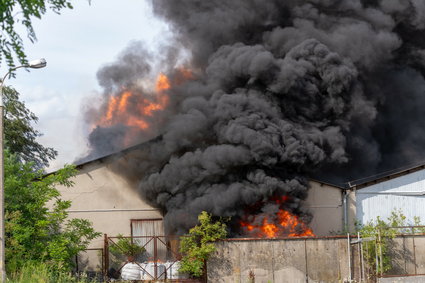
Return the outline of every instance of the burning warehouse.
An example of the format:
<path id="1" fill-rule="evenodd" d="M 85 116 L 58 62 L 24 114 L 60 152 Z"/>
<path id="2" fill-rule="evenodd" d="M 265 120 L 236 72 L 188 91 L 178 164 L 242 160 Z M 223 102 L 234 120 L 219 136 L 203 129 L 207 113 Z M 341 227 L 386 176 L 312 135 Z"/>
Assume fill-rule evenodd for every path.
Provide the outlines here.
<path id="1" fill-rule="evenodd" d="M 135 146 L 111 155 L 82 163 L 78 167 L 78 174 L 73 178 L 74 184 L 73 188 L 58 187 L 63 199 L 72 201 L 72 205 L 68 212 L 70 218 L 83 218 L 91 221 L 95 230 L 114 237 L 120 234 L 135 237 L 145 237 L 150 240 L 152 236 L 158 236 L 162 239 L 165 234 L 164 227 L 164 211 L 139 196 L 137 180 L 123 175 L 122 168 L 133 159 L 144 159 L 148 157 L 150 144 L 155 144 L 157 139 L 147 143 Z M 308 183 L 310 187 L 307 199 L 301 205 L 313 215 L 313 219 L 309 222 L 287 210 L 279 209 L 268 214 L 270 218 L 258 218 L 255 214 L 257 208 L 253 206 L 247 208 L 242 219 L 235 223 L 233 237 L 273 238 L 278 237 L 319 236 L 326 236 L 335 231 L 342 231 L 344 227 L 344 213 L 347 208 L 353 216 L 353 208 L 343 206 L 344 192 L 342 188 L 310 179 Z M 101 262 L 102 258 L 95 252 L 90 252 L 81 255 L 78 268 L 87 268 L 91 270 L 97 270 L 102 266 Z M 90 244 L 89 251 L 98 251 L 103 249 L 105 244 L 104 238 L 98 238 Z M 270 198 L 271 205 L 281 207 L 286 198 Z M 147 240 L 141 244 L 148 244 L 147 249 L 153 256 L 155 246 Z M 157 249 L 165 254 L 166 247 L 161 247 L 160 243 Z M 263 206 L 260 201 L 257 206 Z M 170 245 L 169 238 L 166 244 Z"/>
<path id="2" fill-rule="evenodd" d="M 106 166 L 135 189 L 122 199 L 140 197 L 140 209 L 150 206 L 156 209 L 150 217 L 163 216 L 165 234 L 182 234 L 195 224 L 197 215 L 204 209 L 216 216 L 230 217 L 231 236 L 256 234 L 262 224 L 277 224 L 284 218 L 297 219 L 296 230 L 284 231 L 282 235 L 309 233 L 308 223 L 314 224 L 318 216 L 313 207 L 308 210 L 309 178 L 337 183 L 358 178 L 425 159 L 423 148 L 425 143 L 423 111 L 425 83 L 424 79 L 425 45 L 423 38 L 425 7 L 421 1 L 363 1 L 359 0 L 263 1 L 247 0 L 227 1 L 178 1 L 156 0 L 151 3 L 156 15 L 168 21 L 175 37 L 171 44 L 163 49 L 157 63 L 141 43 L 133 43 L 120 55 L 118 60 L 99 69 L 98 82 L 104 90 L 101 102 L 86 111 L 86 121 L 92 126 L 89 138 L 90 153 L 81 163 L 136 145 L 158 136 L 153 142 L 145 143 L 143 153 L 125 155 Z M 342 204 L 341 190 L 332 188 L 340 198 L 335 201 L 323 190 L 315 195 L 331 209 Z M 339 218 L 349 219 L 350 204 L 346 213 Z M 319 228 L 324 224 L 318 223 L 314 230 Z"/>
<path id="3" fill-rule="evenodd" d="M 142 144 L 118 153 L 110 155 L 78 165 L 78 174 L 73 180 L 75 184 L 73 188 L 59 187 L 62 197 L 68 200 L 72 200 L 72 206 L 69 211 L 70 217 L 85 218 L 91 220 L 97 230 L 110 235 L 126 234 L 135 236 L 164 235 L 163 219 L 164 211 L 139 196 L 137 189 L 137 182 L 129 178 L 124 178 L 121 171 L 122 162 L 126 163 L 136 156 L 141 157 L 146 153 L 147 144 Z M 258 221 L 255 214 L 255 207 L 246 210 L 245 215 L 237 222 L 239 234 L 233 236 L 246 236 L 272 238 L 281 236 L 313 236 L 313 233 L 321 236 L 328 235 L 333 231 L 341 231 L 344 226 L 343 218 L 344 210 L 350 208 L 343 206 L 344 190 L 339 187 L 314 180 L 309 180 L 310 193 L 302 205 L 314 215 L 313 221 L 307 221 L 285 210 L 276 210 L 271 219 L 262 219 Z M 270 199 L 271 204 L 279 207 L 287 201 L 284 197 Z M 104 244 L 99 238 L 93 246 L 100 247 Z M 264 206 L 260 201 L 257 206 Z M 311 222 L 311 227 L 305 225 Z M 136 226 L 140 229 L 136 233 Z M 159 221 L 156 225 L 153 221 Z M 276 227 L 271 226 L 276 223 Z"/>

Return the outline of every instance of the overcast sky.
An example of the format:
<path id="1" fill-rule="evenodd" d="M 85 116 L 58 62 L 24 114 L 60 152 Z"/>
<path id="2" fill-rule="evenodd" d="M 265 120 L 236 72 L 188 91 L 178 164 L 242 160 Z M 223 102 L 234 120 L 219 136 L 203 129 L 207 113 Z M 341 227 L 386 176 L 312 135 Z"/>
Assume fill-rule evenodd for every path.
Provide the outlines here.
<path id="1" fill-rule="evenodd" d="M 86 143 L 87 130 L 84 126 L 82 111 L 85 102 L 100 92 L 96 77 L 97 70 L 103 65 L 114 61 L 119 53 L 132 41 L 142 41 L 151 49 L 155 51 L 160 42 L 167 40 L 168 29 L 166 24 L 153 17 L 148 1 L 138 0 L 92 0 L 90 5 L 85 1 L 75 1 L 74 10 L 65 10 L 59 15 L 50 12 L 40 20 L 33 21 L 38 40 L 35 44 L 26 41 L 25 50 L 30 60 L 44 57 L 47 61 L 47 68 L 29 71 L 19 70 L 16 79 L 7 80 L 5 85 L 10 85 L 18 90 L 26 104 L 39 118 L 39 122 L 35 127 L 45 135 L 38 140 L 45 146 L 52 147 L 59 151 L 58 159 L 53 161 L 48 171 L 57 169 L 65 163 L 71 163 L 86 150 Z M 2 74 L 6 73 L 7 69 L 2 69 Z"/>

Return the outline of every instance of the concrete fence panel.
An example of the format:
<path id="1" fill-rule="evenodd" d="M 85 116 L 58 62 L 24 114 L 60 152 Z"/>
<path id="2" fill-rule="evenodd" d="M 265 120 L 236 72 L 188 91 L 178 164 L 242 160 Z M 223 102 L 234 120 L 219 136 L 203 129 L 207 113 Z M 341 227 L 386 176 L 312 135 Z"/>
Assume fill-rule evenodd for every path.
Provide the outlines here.
<path id="1" fill-rule="evenodd" d="M 346 238 L 332 238 L 318 239 L 298 238 L 296 239 L 263 239 L 259 240 L 235 239 L 224 241 L 217 243 L 217 251 L 210 259 L 207 264 L 208 282 L 251 282 L 262 283 L 277 282 L 281 283 L 288 282 L 294 283 L 303 282 L 341 282 L 349 278 L 349 260 L 347 247 L 348 243 Z"/>
<path id="2" fill-rule="evenodd" d="M 273 282 L 305 282 L 307 267 L 307 263 L 305 255 L 305 241 L 271 241 L 271 248 L 273 259 Z"/>

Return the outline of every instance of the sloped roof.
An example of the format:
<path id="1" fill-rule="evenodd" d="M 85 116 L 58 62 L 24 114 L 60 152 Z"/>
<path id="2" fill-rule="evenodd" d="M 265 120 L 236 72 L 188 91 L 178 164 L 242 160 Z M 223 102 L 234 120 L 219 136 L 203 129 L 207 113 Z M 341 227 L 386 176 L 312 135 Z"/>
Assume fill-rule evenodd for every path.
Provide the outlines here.
<path id="1" fill-rule="evenodd" d="M 127 154 L 134 151 L 135 150 L 142 150 L 146 148 L 150 144 L 154 142 L 156 142 L 162 139 L 162 136 L 159 136 L 155 138 L 146 142 L 141 143 L 127 148 L 116 152 L 99 157 L 92 159 L 84 160 L 80 162 L 75 163 L 74 165 L 76 165 L 77 169 L 80 169 L 85 166 L 94 163 L 99 163 L 105 162 L 112 159 L 123 157 Z M 309 180 L 317 183 L 333 187 L 338 189 L 345 190 L 344 186 L 339 185 L 325 181 L 313 178 L 309 178 Z"/>
<path id="2" fill-rule="evenodd" d="M 350 188 L 361 189 L 369 186 L 383 182 L 403 176 L 420 170 L 425 169 L 425 162 L 413 165 L 409 165 L 404 167 L 391 170 L 374 175 L 367 177 L 347 182 L 349 187 Z"/>
<path id="3" fill-rule="evenodd" d="M 78 169 L 83 167 L 92 163 L 101 162 L 111 159 L 122 157 L 129 153 L 134 151 L 135 150 L 141 150 L 146 149 L 148 145 L 154 142 L 156 142 L 162 139 L 162 136 L 158 136 L 154 138 L 145 142 L 137 144 L 138 145 L 131 146 L 122 150 L 121 150 L 98 157 L 91 159 L 89 159 L 85 158 L 80 161 L 78 161 L 74 164 L 77 168 Z"/>

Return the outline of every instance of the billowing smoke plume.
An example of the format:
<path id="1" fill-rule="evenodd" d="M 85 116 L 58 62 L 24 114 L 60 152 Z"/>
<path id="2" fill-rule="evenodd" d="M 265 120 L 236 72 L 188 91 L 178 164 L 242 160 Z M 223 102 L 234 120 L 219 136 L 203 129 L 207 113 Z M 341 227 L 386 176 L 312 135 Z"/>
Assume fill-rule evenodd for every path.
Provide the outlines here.
<path id="1" fill-rule="evenodd" d="M 425 159 L 425 120 L 422 115 L 425 104 L 425 83 L 423 75 L 425 70 L 425 2 L 421 0 L 278 0 L 207 0 L 153 0 L 152 4 L 155 13 L 170 23 L 176 36 L 176 46 L 182 45 L 191 52 L 191 78 L 167 90 L 170 100 L 167 110 L 155 117 L 154 133 L 162 134 L 161 138 L 149 144 L 148 154 L 128 165 L 126 173 L 140 180 L 140 193 L 149 201 L 164 210 L 168 232 L 181 232 L 193 225 L 200 211 L 206 210 L 218 216 L 242 217 L 246 208 L 259 203 L 267 204 L 257 209 L 265 214 L 276 209 L 267 200 L 276 195 L 288 195 L 288 200 L 283 205 L 285 209 L 308 218 L 300 205 L 307 193 L 306 177 L 315 176 L 338 182 L 354 179 Z M 130 59 L 99 70 L 99 79 L 108 94 L 124 86 L 134 88 L 149 69 L 148 57 L 128 52 L 122 56 Z M 104 143 L 119 149 L 124 128 L 115 125 L 98 127 L 89 138 L 95 151 Z M 171 60 L 165 68 L 171 78 L 178 75 Z M 134 144 L 155 135 L 141 133 L 132 140 Z"/>

